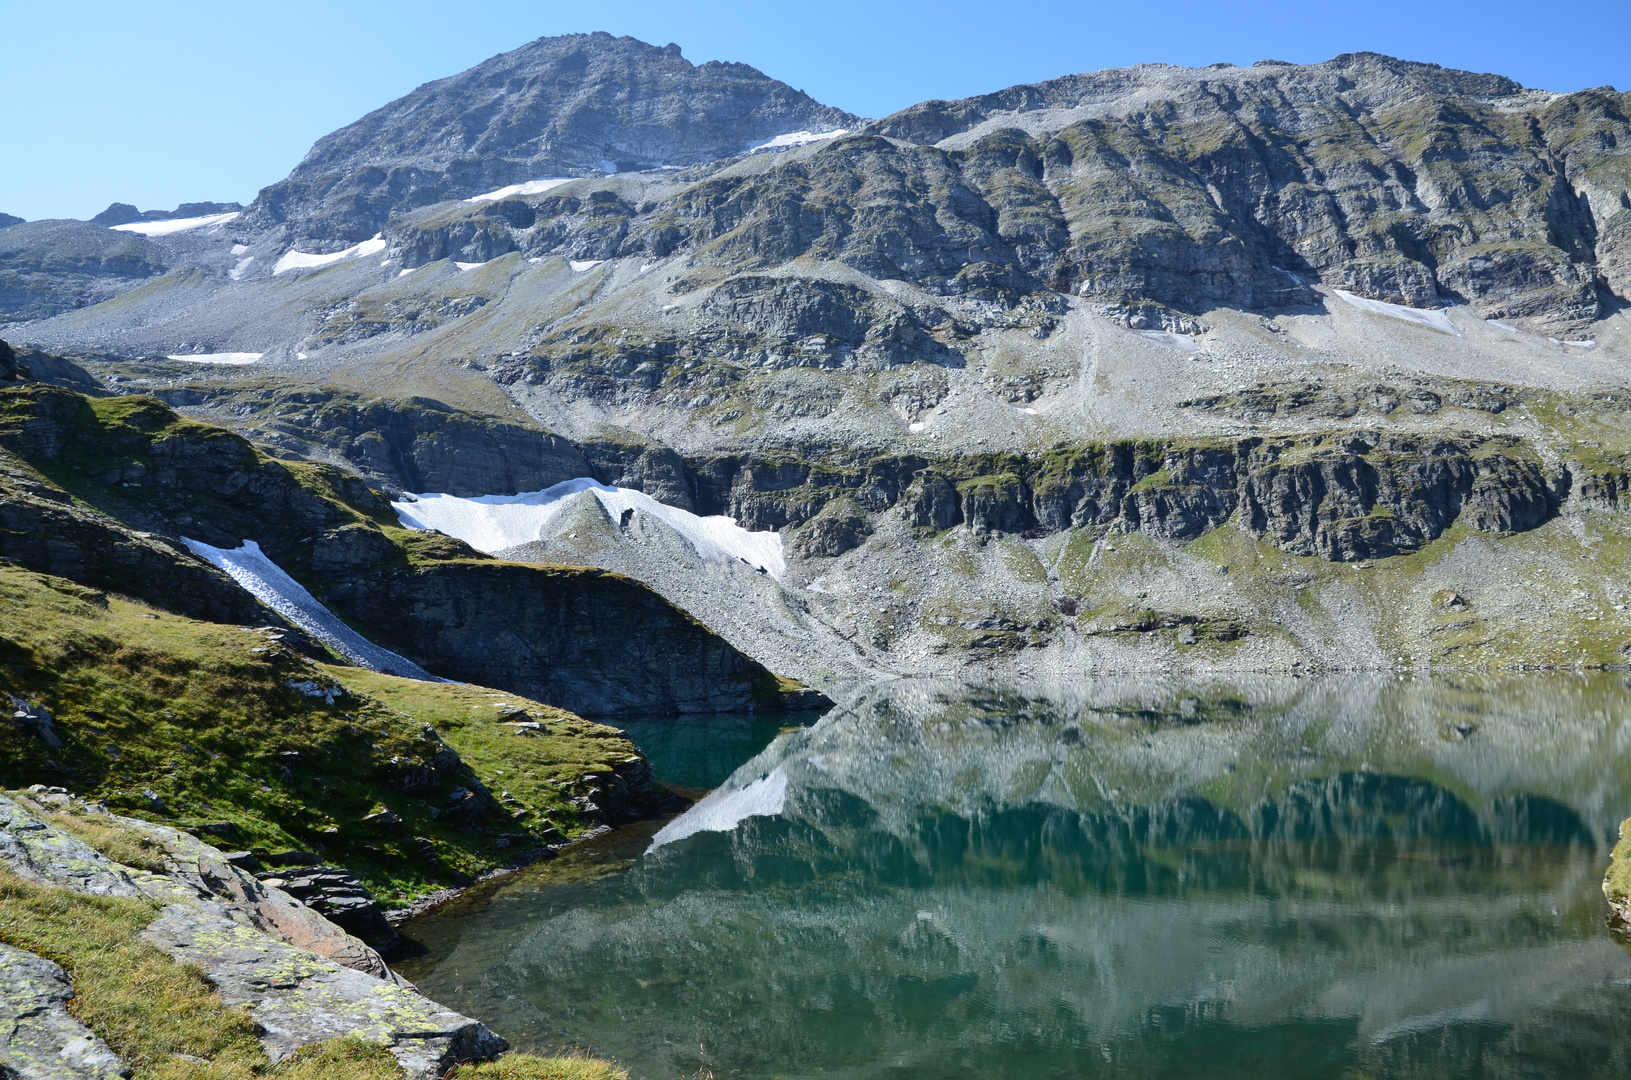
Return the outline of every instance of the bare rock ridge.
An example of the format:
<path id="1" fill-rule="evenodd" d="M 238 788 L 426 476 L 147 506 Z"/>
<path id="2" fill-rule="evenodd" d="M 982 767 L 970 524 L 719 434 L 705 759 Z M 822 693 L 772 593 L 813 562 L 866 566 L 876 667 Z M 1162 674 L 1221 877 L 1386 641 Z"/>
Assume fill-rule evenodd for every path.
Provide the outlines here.
<path id="1" fill-rule="evenodd" d="M 744 64 L 690 64 L 675 44 L 659 48 L 628 38 L 598 33 L 541 39 L 491 59 L 459 75 L 433 82 L 321 139 L 288 178 L 264 190 L 245 215 L 245 228 L 287 225 L 293 239 L 332 251 L 370 237 L 393 213 L 542 178 L 687 165 L 732 156 L 784 133 L 856 127 L 857 117 L 826 106 Z"/>
<path id="2" fill-rule="evenodd" d="M 1028 293 L 1049 291 L 1093 298 L 1136 326 L 1187 332 L 1185 315 L 1220 306 L 1269 311 L 1316 302 L 1309 282 L 1421 308 L 1464 302 L 1485 318 L 1525 320 L 1556 328 L 1580 327 L 1616 307 L 1631 290 L 1631 168 L 1626 96 L 1605 89 L 1562 95 L 1526 90 L 1510 80 L 1362 53 L 1318 64 L 1199 70 L 1153 65 L 1074 76 L 959 102 L 925 102 L 769 169 L 692 171 L 657 199 L 611 184 L 406 219 L 386 231 L 408 267 L 442 257 L 483 261 L 511 251 L 584 260 L 688 254 L 693 262 L 734 272 L 767 270 L 803 257 L 841 262 L 877 279 L 906 281 L 933 294 L 980 296 L 1011 307 Z M 785 305 L 744 278 L 718 296 L 722 310 L 749 315 Z M 820 327 L 816 331 L 847 341 L 843 328 Z M 853 310 L 868 298 L 842 297 Z"/>

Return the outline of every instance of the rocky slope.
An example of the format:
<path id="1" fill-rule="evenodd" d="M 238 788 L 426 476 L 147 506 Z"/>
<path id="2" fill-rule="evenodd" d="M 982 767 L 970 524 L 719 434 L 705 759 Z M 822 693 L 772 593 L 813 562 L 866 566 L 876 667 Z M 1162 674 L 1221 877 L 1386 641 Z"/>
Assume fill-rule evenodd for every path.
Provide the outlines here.
<path id="1" fill-rule="evenodd" d="M 456 75 L 426 85 L 320 140 L 288 178 L 262 191 L 245 216 L 246 229 L 283 226 L 303 250 L 336 251 L 374 235 L 394 213 L 540 179 L 689 165 L 735 155 L 786 133 L 857 127 L 857 117 L 821 104 L 745 64 L 690 64 L 675 44 L 659 48 L 629 38 L 597 33 L 543 38 Z"/>
<path id="2" fill-rule="evenodd" d="M 681 168 L 581 173 L 551 190 L 396 207 L 371 245 L 290 238 L 330 210 L 302 209 L 273 229 L 253 210 L 214 241 L 191 240 L 194 262 L 116 300 L 27 324 L 20 339 L 76 355 L 111 391 L 147 391 L 196 417 L 235 428 L 272 454 L 359 470 L 383 491 L 512 494 L 583 476 L 782 535 L 789 573 L 780 583 L 694 563 L 660 524 L 584 513 L 506 557 L 588 564 L 634 577 L 774 669 L 832 685 L 875 671 L 948 671 L 967 663 L 1012 668 L 1619 662 L 1621 590 L 1612 577 L 1631 443 L 1624 419 L 1631 326 L 1624 311 L 1631 180 L 1625 96 L 1606 89 L 1557 96 L 1489 76 L 1357 53 L 1319 64 L 1185 69 L 1156 65 L 1068 77 L 958 102 L 924 102 L 844 136 L 749 155 L 714 147 Z M 660 114 L 670 78 L 705 78 L 662 49 L 594 37 L 581 78 L 551 64 L 578 39 L 546 41 L 491 61 L 495 73 L 542 63 L 550 91 L 513 90 L 505 100 L 531 108 L 564 86 L 624 89 Z M 408 111 L 393 105 L 332 144 L 383 162 Z M 481 79 L 473 72 L 422 92 L 435 124 Z M 1513 607 L 1510 593 L 1561 575 L 1570 603 Z M 346 616 L 402 600 L 379 580 L 364 603 Z M 513 162 L 498 144 L 480 143 L 481 161 Z M 549 116 L 583 118 L 560 99 Z"/>

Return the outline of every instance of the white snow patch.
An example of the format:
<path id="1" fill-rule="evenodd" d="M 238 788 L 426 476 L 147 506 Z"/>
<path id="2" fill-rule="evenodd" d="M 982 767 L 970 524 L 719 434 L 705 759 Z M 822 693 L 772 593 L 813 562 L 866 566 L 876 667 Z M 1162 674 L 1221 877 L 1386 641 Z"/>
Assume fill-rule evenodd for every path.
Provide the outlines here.
<path id="1" fill-rule="evenodd" d="M 407 276 L 413 273 L 418 268 L 408 268 L 400 271 L 398 276 L 399 278 Z"/>
<path id="2" fill-rule="evenodd" d="M 746 818 L 758 816 L 776 816 L 782 813 L 786 800 L 787 778 L 784 770 L 779 767 L 772 773 L 738 788 L 719 788 L 710 793 L 683 814 L 666 825 L 653 837 L 649 851 L 700 832 L 728 832 Z"/>
<path id="3" fill-rule="evenodd" d="M 1420 309 L 1361 297 L 1338 288 L 1334 293 L 1347 303 L 1359 309 L 1388 316 L 1440 331 L 1456 337 L 1463 336 L 1443 309 Z"/>
<path id="4" fill-rule="evenodd" d="M 336 617 L 263 553 L 255 541 L 247 540 L 237 549 L 222 549 L 182 536 L 182 541 L 194 554 L 220 568 L 246 590 L 293 623 L 333 648 L 352 662 L 376 671 L 424 681 L 444 682 L 408 660 L 367 640 Z"/>
<path id="5" fill-rule="evenodd" d="M 1522 333 L 1517 328 L 1499 320 L 1487 320 L 1488 324 L 1515 335 Z"/>
<path id="6" fill-rule="evenodd" d="M 186 355 L 169 355 L 167 359 L 205 364 L 246 365 L 258 362 L 264 354 L 256 352 L 222 352 L 220 353 L 205 353 Z"/>
<path id="7" fill-rule="evenodd" d="M 277 276 L 291 271 L 326 266 L 349 258 L 372 256 L 386 249 L 388 243 L 377 233 L 374 237 L 342 251 L 328 254 L 307 254 L 292 250 L 284 254 L 274 267 L 273 275 Z"/>
<path id="8" fill-rule="evenodd" d="M 844 129 L 837 129 L 832 131 L 822 132 L 799 131 L 779 135 L 766 142 L 750 148 L 752 153 L 790 148 L 827 140 L 849 133 Z"/>
<path id="9" fill-rule="evenodd" d="M 469 203 L 504 200 L 508 197 L 540 194 L 570 182 L 572 178 L 544 178 L 512 185 L 465 199 Z"/>
<path id="10" fill-rule="evenodd" d="M 1299 285 L 1305 284 L 1301 278 L 1297 274 L 1274 265 L 1273 269 L 1287 276 L 1294 282 Z"/>
<path id="11" fill-rule="evenodd" d="M 1550 342 L 1563 345 L 1586 349 L 1595 348 L 1597 343 L 1594 339 L 1578 340 L 1571 340 L 1552 338 L 1547 338 Z"/>
<path id="12" fill-rule="evenodd" d="M 242 280 L 248 268 L 255 260 L 255 256 L 248 256 L 238 261 L 229 274 L 230 279 L 235 281 Z"/>
<path id="13" fill-rule="evenodd" d="M 606 260 L 570 260 L 569 264 L 574 272 L 584 272 L 602 264 Z"/>
<path id="14" fill-rule="evenodd" d="M 456 267 L 461 271 L 468 271 L 473 270 L 485 265 L 485 262 L 461 262 L 455 261 Z"/>
<path id="15" fill-rule="evenodd" d="M 139 234 L 150 237 L 165 236 L 206 227 L 223 224 L 234 220 L 240 216 L 240 212 L 229 213 L 188 218 L 157 221 L 135 222 L 112 226 L 112 230 Z"/>
<path id="16" fill-rule="evenodd" d="M 1199 346 L 1195 338 L 1189 335 L 1164 331 L 1144 330 L 1133 330 L 1132 332 L 1146 339 L 1186 353 L 1194 353 L 1199 350 Z"/>
<path id="17" fill-rule="evenodd" d="M 492 495 L 468 498 L 436 493 L 416 495 L 417 500 L 392 503 L 404 527 L 440 531 L 490 554 L 537 540 L 548 523 L 561 509 L 567 496 L 590 490 L 614 520 L 629 509 L 660 519 L 684 536 L 702 558 L 725 562 L 741 560 L 781 580 L 785 570 L 781 536 L 773 531 L 751 532 L 738 526 L 734 518 L 723 516 L 700 517 L 682 509 L 668 506 L 639 491 L 603 485 L 589 478 L 578 478 L 538 491 L 509 496 Z"/>
<path id="18" fill-rule="evenodd" d="M 806 591 L 818 594 L 828 594 L 829 590 L 826 587 L 826 576 L 822 575 L 810 581 L 805 587 Z"/>
<path id="19" fill-rule="evenodd" d="M 232 246 L 231 253 L 235 256 L 244 254 L 248 249 L 247 245 L 241 243 L 237 243 Z"/>
<path id="20" fill-rule="evenodd" d="M 926 429 L 927 425 L 926 421 L 918 421 L 907 424 L 908 432 L 920 432 Z"/>
<path id="21" fill-rule="evenodd" d="M 616 174 L 618 170 L 616 163 L 609 160 L 604 160 L 598 163 L 601 171 L 609 175 Z"/>
<path id="22" fill-rule="evenodd" d="M 1014 410 L 1019 413 L 1026 415 L 1033 416 L 1038 415 L 1038 411 L 1036 409 L 1028 407 L 1019 407 L 1015 406 Z"/>
<path id="23" fill-rule="evenodd" d="M 297 360 L 304 360 L 308 359 L 308 355 L 304 352 L 297 352 L 296 355 Z"/>

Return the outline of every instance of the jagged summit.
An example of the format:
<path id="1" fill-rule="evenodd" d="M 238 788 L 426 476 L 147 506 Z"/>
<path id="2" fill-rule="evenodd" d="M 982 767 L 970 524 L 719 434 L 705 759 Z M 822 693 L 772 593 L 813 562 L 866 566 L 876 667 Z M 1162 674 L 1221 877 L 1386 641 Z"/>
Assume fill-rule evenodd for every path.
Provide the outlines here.
<path id="1" fill-rule="evenodd" d="M 542 38 L 451 77 L 431 82 L 318 141 L 288 178 L 263 190 L 245 217 L 248 228 L 288 224 L 293 238 L 323 250 L 342 248 L 379 232 L 391 213 L 536 179 L 691 164 L 733 155 L 784 134 L 858 127 L 859 118 L 822 104 L 746 64 L 711 62 L 693 66 L 673 43 L 664 47 L 601 32 Z"/>

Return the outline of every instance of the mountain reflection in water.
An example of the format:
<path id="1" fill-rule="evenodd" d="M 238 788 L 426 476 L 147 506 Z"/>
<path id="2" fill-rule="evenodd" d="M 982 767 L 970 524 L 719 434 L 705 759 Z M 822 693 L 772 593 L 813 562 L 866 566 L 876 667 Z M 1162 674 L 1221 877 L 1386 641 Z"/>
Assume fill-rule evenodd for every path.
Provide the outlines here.
<path id="1" fill-rule="evenodd" d="M 1619 820 L 1631 812 L 1631 695 L 1620 676 L 1564 678 L 1262 680 L 1243 684 L 1172 685 L 1125 680 L 1030 692 L 906 681 L 878 688 L 770 745 L 636 857 L 598 868 L 564 859 L 412 928 L 429 952 L 404 972 L 434 997 L 484 1018 L 519 1046 L 548 1050 L 575 1044 L 621 1060 L 636 1077 L 669 1079 L 707 1064 L 722 1077 L 959 1077 L 1620 1077 L 1631 1075 L 1631 957 L 1605 932 L 1600 880 Z"/>

